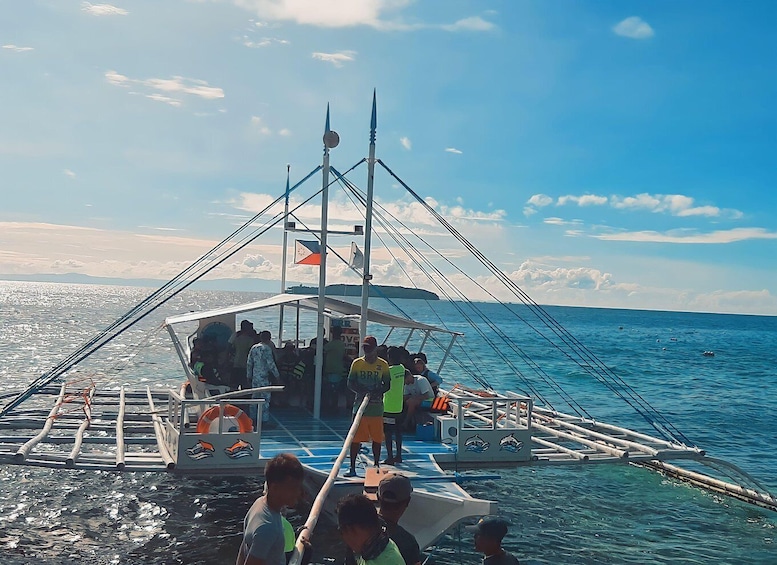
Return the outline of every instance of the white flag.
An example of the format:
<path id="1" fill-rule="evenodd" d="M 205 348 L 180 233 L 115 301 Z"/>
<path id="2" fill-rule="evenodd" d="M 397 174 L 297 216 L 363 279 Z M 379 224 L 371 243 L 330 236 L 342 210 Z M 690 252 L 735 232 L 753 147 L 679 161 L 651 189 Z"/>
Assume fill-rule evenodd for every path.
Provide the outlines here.
<path id="1" fill-rule="evenodd" d="M 358 269 L 362 269 L 364 264 L 364 256 L 357 246 L 355 242 L 352 242 L 351 247 L 350 257 L 349 264 L 351 268 Z"/>

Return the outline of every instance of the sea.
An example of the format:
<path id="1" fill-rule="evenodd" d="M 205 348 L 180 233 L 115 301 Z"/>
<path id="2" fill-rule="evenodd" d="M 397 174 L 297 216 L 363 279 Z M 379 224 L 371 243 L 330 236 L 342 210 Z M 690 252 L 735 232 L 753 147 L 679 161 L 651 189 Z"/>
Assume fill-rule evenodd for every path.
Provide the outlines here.
<path id="1" fill-rule="evenodd" d="M 511 524 L 503 545 L 525 564 L 777 564 L 777 513 L 707 492 L 630 464 L 580 466 L 528 467 L 488 470 L 500 478 L 465 483 L 471 495 L 499 501 L 500 514 Z M 713 456 L 734 463 L 777 493 L 777 321 L 776 317 L 560 307 L 549 307 L 545 310 L 693 442 Z M 240 540 L 243 516 L 261 490 L 260 477 L 186 477 L 170 474 L 67 471 L 7 465 L 0 468 L 0 564 L 48 563 L 57 564 L 234 564 Z M 149 288 L 0 281 L 0 395 L 22 388 L 151 293 Z M 185 290 L 79 366 L 66 378 L 90 377 L 100 387 L 180 384 L 183 373 L 161 323 L 166 315 L 256 300 L 258 294 Z M 595 418 L 651 433 L 640 416 L 578 367 L 567 367 L 545 341 L 496 304 L 481 304 L 481 330 L 494 327 L 509 336 Z M 461 331 L 461 349 L 441 371 L 445 382 L 480 386 L 467 376 L 466 363 L 476 364 L 477 373 L 497 390 L 526 391 L 526 386 L 502 360 L 486 351 L 488 339 L 463 323 L 460 305 L 446 302 L 399 301 L 388 306 L 412 313 L 414 318 Z M 429 564 L 480 563 L 470 533 L 456 527 L 430 553 Z M 342 549 L 333 526 L 321 524 L 314 534 L 314 563 L 341 563 Z M 250 318 L 257 328 L 277 333 L 276 314 L 266 313 Z M 570 411 L 549 394 L 545 397 L 560 411 Z M 287 313 L 287 331 L 296 332 L 296 321 Z M 303 322 L 299 332 L 312 334 L 312 322 Z M 433 368 L 438 356 L 427 347 Z M 380 328 L 369 328 L 381 339 Z"/>

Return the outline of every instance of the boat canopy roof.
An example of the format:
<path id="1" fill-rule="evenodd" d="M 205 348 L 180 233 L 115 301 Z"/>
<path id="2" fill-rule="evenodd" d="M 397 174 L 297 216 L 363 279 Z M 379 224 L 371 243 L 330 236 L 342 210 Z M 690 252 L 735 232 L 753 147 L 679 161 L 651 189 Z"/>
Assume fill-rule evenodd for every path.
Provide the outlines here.
<path id="1" fill-rule="evenodd" d="M 317 311 L 318 305 L 318 297 L 314 295 L 291 294 L 287 293 L 277 295 L 258 301 L 205 311 L 193 312 L 172 316 L 165 319 L 165 327 L 186 322 L 198 321 L 203 319 L 232 314 L 237 314 L 282 305 L 289 305 L 307 310 Z M 371 309 L 368 309 L 367 321 L 391 327 L 412 329 L 456 335 L 464 335 L 460 333 Z M 330 297 L 325 297 L 325 317 L 357 316 L 361 315 L 361 306 Z"/>

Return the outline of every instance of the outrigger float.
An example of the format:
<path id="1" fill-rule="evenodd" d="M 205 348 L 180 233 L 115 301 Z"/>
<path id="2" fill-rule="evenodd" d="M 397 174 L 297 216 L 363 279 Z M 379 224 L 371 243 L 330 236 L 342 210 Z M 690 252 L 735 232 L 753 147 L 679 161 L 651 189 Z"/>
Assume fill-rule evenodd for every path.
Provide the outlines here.
<path id="1" fill-rule="evenodd" d="M 0 464 L 68 469 L 134 472 L 168 472 L 211 476 L 259 473 L 270 458 L 281 451 L 295 453 L 309 469 L 306 487 L 315 500 L 308 523 L 311 531 L 321 514 L 330 514 L 339 495 L 356 491 L 373 492 L 381 473 L 394 468 L 371 469 L 366 454 L 360 455 L 361 475 L 350 480 L 337 476 L 364 407 L 354 417 L 321 417 L 323 339 L 334 326 L 342 327 L 348 344 L 357 347 L 369 324 L 371 334 L 385 336 L 382 341 L 439 350 L 439 372 L 449 359 L 455 361 L 463 333 L 410 318 L 370 309 L 370 250 L 373 218 L 442 293 L 488 345 L 492 346 L 522 392 L 495 392 L 483 375 L 470 371 L 476 363 L 459 361 L 459 371 L 444 371 L 445 380 L 463 382 L 441 391 L 450 401 L 450 410 L 432 417 L 433 423 L 414 438 L 405 437 L 401 471 L 412 479 L 416 492 L 402 522 L 426 548 L 460 520 L 497 512 L 497 502 L 472 498 L 459 483 L 490 477 L 481 470 L 510 466 L 629 464 L 642 466 L 763 508 L 777 510 L 777 499 L 757 480 L 730 463 L 708 456 L 558 323 L 375 156 L 376 108 L 374 96 L 369 157 L 356 164 L 368 164 L 368 185 L 366 194 L 329 164 L 329 151 L 340 142 L 326 120 L 323 165 L 318 167 L 283 195 L 174 279 L 151 295 L 22 391 L 0 397 Z M 322 251 L 318 296 L 285 293 L 250 303 L 168 317 L 164 323 L 181 364 L 184 386 L 132 388 L 111 383 L 110 375 L 80 377 L 76 366 L 281 221 L 283 228 L 284 270 L 280 288 L 284 290 L 288 231 L 315 233 Z M 493 284 L 502 283 L 522 305 L 503 303 L 486 287 L 479 288 L 525 323 L 539 336 L 635 409 L 660 437 L 597 421 L 549 376 L 446 277 L 408 236 L 411 229 L 373 201 L 374 165 L 378 164 L 492 273 Z M 267 309 L 279 310 L 279 334 L 284 340 L 283 313 L 296 313 L 296 340 L 299 344 L 300 319 L 313 316 L 308 326 L 318 328 L 314 404 L 312 413 L 299 406 L 271 410 L 275 428 L 263 429 L 260 416 L 255 423 L 243 413 L 253 403 L 261 417 L 265 400 L 244 398 L 251 390 L 234 393 L 199 382 L 188 363 L 193 338 L 213 331 L 227 337 L 236 331 L 237 320 Z M 363 282 L 361 305 L 325 296 L 328 234 L 365 235 L 363 264 L 357 271 Z M 336 182 L 365 207 L 366 229 L 340 233 L 327 230 L 328 188 Z M 321 230 L 297 229 L 289 195 L 319 170 L 323 171 Z M 560 413 L 550 401 L 553 394 L 567 403 L 575 414 Z M 520 359 L 537 377 L 530 380 L 516 364 Z M 458 473 L 478 469 L 480 474 Z"/>

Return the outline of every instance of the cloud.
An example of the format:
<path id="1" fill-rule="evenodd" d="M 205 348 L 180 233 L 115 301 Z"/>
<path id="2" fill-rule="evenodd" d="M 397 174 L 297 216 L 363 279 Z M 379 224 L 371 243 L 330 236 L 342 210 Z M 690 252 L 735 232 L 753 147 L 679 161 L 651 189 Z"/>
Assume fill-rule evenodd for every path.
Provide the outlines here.
<path id="1" fill-rule="evenodd" d="M 654 31 L 650 25 L 639 17 L 635 16 L 631 16 L 621 21 L 612 28 L 617 35 L 634 39 L 646 39 L 654 36 Z"/>
<path id="2" fill-rule="evenodd" d="M 497 27 L 492 23 L 487 21 L 478 16 L 461 19 L 453 24 L 447 24 L 440 25 L 440 29 L 453 32 L 460 31 L 489 31 Z"/>
<path id="3" fill-rule="evenodd" d="M 12 44 L 7 44 L 2 46 L 3 49 L 10 50 L 17 53 L 26 52 L 34 50 L 34 48 L 32 47 L 23 47 Z"/>
<path id="4" fill-rule="evenodd" d="M 494 24 L 478 16 L 464 17 L 451 24 L 406 23 L 397 17 L 390 17 L 411 4 L 411 0 L 339 0 L 335 3 L 318 0 L 232 0 L 237 6 L 251 11 L 264 20 L 275 21 L 291 21 L 298 24 L 329 28 L 336 28 L 360 26 L 368 26 L 381 31 L 413 31 L 423 29 L 437 29 L 452 32 L 476 32 L 489 31 L 495 28 Z"/>
<path id="5" fill-rule="evenodd" d="M 460 150 L 456 148 L 452 147 L 448 147 L 443 151 L 455 154 L 461 154 L 464 153 Z"/>
<path id="6" fill-rule="evenodd" d="M 611 241 L 647 242 L 654 243 L 697 244 L 724 244 L 748 240 L 771 239 L 777 239 L 777 232 L 771 232 L 763 228 L 736 228 L 728 230 L 720 230 L 707 233 L 700 233 L 689 230 L 675 230 L 663 233 L 655 231 L 640 231 L 593 235 L 596 239 Z"/>
<path id="7" fill-rule="evenodd" d="M 76 178 L 76 173 L 69 169 L 64 169 L 63 172 L 64 175 L 69 177 L 70 178 Z"/>
<path id="8" fill-rule="evenodd" d="M 242 36 L 241 43 L 245 46 L 251 48 L 261 48 L 269 46 L 273 44 L 287 45 L 291 43 L 288 40 L 276 38 L 266 37 L 262 38 L 257 41 L 252 40 L 247 36 Z"/>
<path id="9" fill-rule="evenodd" d="M 581 207 L 590 206 L 601 206 L 609 203 L 611 207 L 619 210 L 640 211 L 646 211 L 654 213 L 667 213 L 673 216 L 680 217 L 702 216 L 709 217 L 724 217 L 738 219 L 743 216 L 741 211 L 733 209 L 724 209 L 711 205 L 696 206 L 694 198 L 679 194 L 657 194 L 641 193 L 634 196 L 625 197 L 618 195 L 605 196 L 592 194 L 559 196 L 556 202 L 558 206 L 563 206 L 575 204 Z M 532 196 L 526 203 L 531 206 L 538 207 L 547 206 L 552 203 L 552 198 L 544 194 L 538 194 Z"/>
<path id="10" fill-rule="evenodd" d="M 407 150 L 411 150 L 412 148 L 412 144 L 411 140 L 407 137 L 401 137 L 399 141 L 402 146 Z"/>
<path id="11" fill-rule="evenodd" d="M 266 126 L 262 118 L 258 116 L 251 116 L 250 122 L 253 128 L 260 133 L 264 135 L 270 135 L 272 132 L 269 127 Z"/>
<path id="12" fill-rule="evenodd" d="M 88 2 L 82 2 L 82 10 L 92 15 L 99 16 L 105 16 L 126 15 L 130 12 L 126 10 L 109 4 L 92 4 Z"/>
<path id="13" fill-rule="evenodd" d="M 541 193 L 540 194 L 536 194 L 530 197 L 527 203 L 538 207 L 544 207 L 549 205 L 553 203 L 553 199 L 549 196 Z"/>
<path id="14" fill-rule="evenodd" d="M 355 60 L 356 52 L 351 50 L 346 50 L 333 53 L 312 52 L 312 58 L 331 63 L 336 67 L 342 67 L 344 62 L 351 62 Z"/>
<path id="15" fill-rule="evenodd" d="M 287 128 L 283 128 L 278 131 L 279 136 L 280 135 L 286 137 L 291 136 L 291 131 Z"/>
<path id="16" fill-rule="evenodd" d="M 153 93 L 151 94 L 146 94 L 145 96 L 150 99 L 153 100 L 166 103 L 179 108 L 183 104 L 180 100 L 160 94 Z"/>
<path id="17" fill-rule="evenodd" d="M 738 218 L 742 216 L 741 211 L 730 209 L 723 210 L 715 206 L 694 206 L 695 200 L 691 197 L 677 194 L 667 195 L 642 193 L 632 197 L 622 197 L 615 195 L 611 196 L 610 201 L 612 206 L 617 209 L 632 210 L 644 210 L 656 213 L 666 213 L 680 217 L 697 216 L 718 217 L 724 215 L 731 217 Z"/>
<path id="18" fill-rule="evenodd" d="M 582 207 L 584 206 L 597 205 L 603 205 L 607 203 L 608 199 L 607 197 L 588 194 L 580 196 L 567 195 L 559 197 L 557 204 L 561 206 L 571 203 L 575 203 Z"/>
<path id="19" fill-rule="evenodd" d="M 181 76 L 174 76 L 169 79 L 152 78 L 148 79 L 132 79 L 113 70 L 109 70 L 105 74 L 106 81 L 110 84 L 127 88 L 131 86 L 150 92 L 139 92 L 149 99 L 166 103 L 175 106 L 182 106 L 182 100 L 170 95 L 189 95 L 209 100 L 214 100 L 224 98 L 224 92 L 221 88 L 210 86 L 206 81 L 186 78 Z"/>

